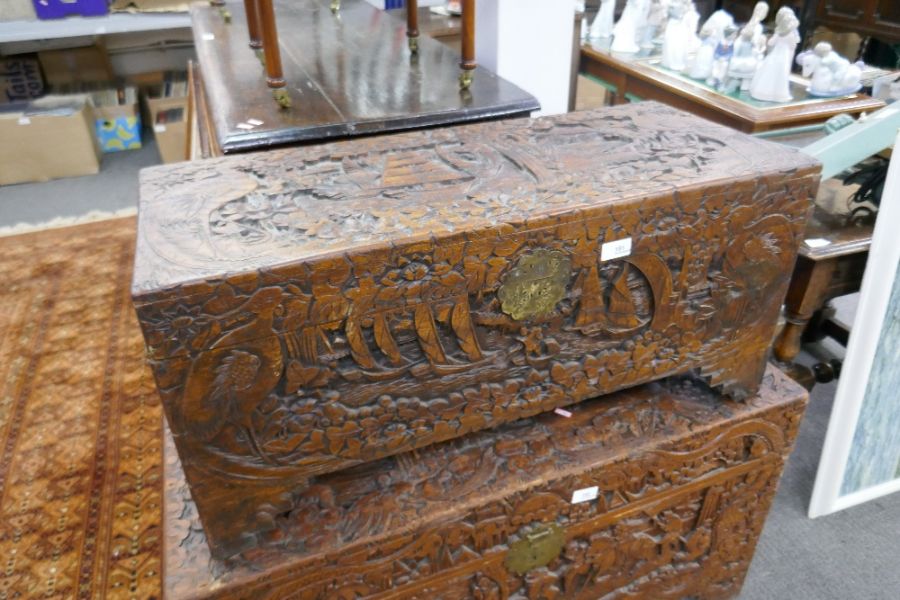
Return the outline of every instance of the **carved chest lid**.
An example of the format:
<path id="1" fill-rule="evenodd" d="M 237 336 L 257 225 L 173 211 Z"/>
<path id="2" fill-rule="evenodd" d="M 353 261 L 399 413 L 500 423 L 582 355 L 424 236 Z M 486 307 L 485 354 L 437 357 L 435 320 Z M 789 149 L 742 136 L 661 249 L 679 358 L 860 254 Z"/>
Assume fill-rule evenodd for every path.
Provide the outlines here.
<path id="1" fill-rule="evenodd" d="M 443 248 L 459 248 L 473 240 L 502 237 L 563 222 L 588 220 L 616 205 L 698 189 L 767 175 L 786 180 L 818 168 L 815 161 L 795 150 L 757 139 L 654 102 L 642 103 L 531 120 L 512 120 L 421 131 L 149 168 L 142 171 L 138 240 L 132 292 L 138 307 L 161 300 L 208 294 L 225 280 L 235 286 L 257 286 L 261 279 L 312 278 L 323 269 L 358 268 L 352 258 L 370 254 L 372 261 L 391 261 L 392 253 Z"/>

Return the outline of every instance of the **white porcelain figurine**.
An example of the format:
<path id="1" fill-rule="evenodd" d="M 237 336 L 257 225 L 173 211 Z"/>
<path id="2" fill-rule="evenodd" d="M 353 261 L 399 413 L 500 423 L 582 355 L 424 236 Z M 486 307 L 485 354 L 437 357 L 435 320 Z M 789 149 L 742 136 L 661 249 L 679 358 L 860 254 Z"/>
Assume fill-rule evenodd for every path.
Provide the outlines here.
<path id="1" fill-rule="evenodd" d="M 728 75 L 728 69 L 734 50 L 734 44 L 737 30 L 733 24 L 725 27 L 721 34 L 714 53 L 714 58 L 710 76 L 706 81 L 707 85 L 717 89 L 722 87 Z"/>
<path id="2" fill-rule="evenodd" d="M 693 54 L 699 49 L 701 42 L 698 32 L 699 22 L 700 16 L 695 4 L 692 0 L 685 1 L 686 11 L 683 20 L 689 35 L 688 54 Z"/>
<path id="3" fill-rule="evenodd" d="M 746 27 L 752 26 L 753 30 L 753 35 L 752 39 L 755 53 L 760 64 L 765 55 L 767 40 L 762 24 L 769 12 L 769 5 L 765 2 L 757 2 L 754 8 L 751 18 Z"/>
<path id="4" fill-rule="evenodd" d="M 832 51 L 830 44 L 826 42 L 819 42 L 813 50 L 807 50 L 798 54 L 795 61 L 802 67 L 802 73 L 803 77 L 810 78 L 810 93 L 816 93 L 826 92 L 831 89 L 833 77 L 831 69 L 826 66 L 822 65 L 822 58 Z"/>
<path id="5" fill-rule="evenodd" d="M 732 15 L 726 11 L 721 9 L 716 11 L 708 18 L 703 27 L 708 27 L 710 32 L 717 43 L 724 37 L 726 28 L 730 27 L 734 27 L 734 20 Z"/>
<path id="6" fill-rule="evenodd" d="M 850 64 L 848 60 L 834 51 L 828 42 L 819 42 L 812 51 L 808 50 L 799 54 L 796 59 L 803 69 L 802 73 L 804 77 L 811 77 L 809 89 L 810 94 L 818 96 L 833 96 L 847 94 L 857 91 L 860 86 L 861 70 L 859 63 Z"/>
<path id="7" fill-rule="evenodd" d="M 743 91 L 749 90 L 751 82 L 757 70 L 758 60 L 753 42 L 754 25 L 751 21 L 742 29 L 734 45 L 733 53 L 728 67 L 727 76 L 720 91 L 731 93 L 739 89 Z"/>
<path id="8" fill-rule="evenodd" d="M 761 101 L 786 102 L 792 99 L 790 92 L 790 72 L 796 46 L 800 40 L 798 32 L 799 22 L 792 10 L 788 7 L 782 7 L 776 14 L 776 22 L 775 31 L 768 42 L 769 50 L 752 80 L 750 88 L 750 93 L 753 98 Z"/>
<path id="9" fill-rule="evenodd" d="M 699 36 L 701 40 L 701 44 L 697 51 L 689 71 L 689 77 L 699 80 L 705 80 L 711 76 L 717 42 L 713 35 L 712 27 L 705 25 L 701 28 Z"/>
<path id="10" fill-rule="evenodd" d="M 608 38 L 613 35 L 615 0 L 601 0 L 600 8 L 590 28 L 589 38 L 593 40 L 597 39 Z"/>
<path id="11" fill-rule="evenodd" d="M 667 68 L 679 72 L 683 71 L 686 66 L 685 61 L 689 43 L 689 33 L 684 20 L 687 8 L 686 4 L 681 0 L 674 0 L 669 6 L 669 18 L 665 30 L 662 49 L 662 65 Z"/>
<path id="12" fill-rule="evenodd" d="M 649 0 L 628 0 L 619 21 L 615 24 L 613 32 L 613 40 L 610 51 L 620 53 L 636 53 L 640 51 L 638 40 L 638 33 L 645 25 L 649 4 Z"/>
<path id="13" fill-rule="evenodd" d="M 678 0 L 651 0 L 646 25 L 643 32 L 640 36 L 640 44 L 642 48 L 651 49 L 658 44 L 662 44 L 663 40 L 663 35 L 668 19 L 669 8 L 670 3 Z"/>

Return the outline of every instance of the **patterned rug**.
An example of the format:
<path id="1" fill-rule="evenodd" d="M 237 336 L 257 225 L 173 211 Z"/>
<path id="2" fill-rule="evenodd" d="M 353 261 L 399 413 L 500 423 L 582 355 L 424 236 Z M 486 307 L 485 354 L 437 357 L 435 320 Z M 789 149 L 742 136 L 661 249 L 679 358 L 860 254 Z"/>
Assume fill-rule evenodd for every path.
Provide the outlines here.
<path id="1" fill-rule="evenodd" d="M 135 230 L 133 217 L 0 238 L 0 598 L 159 598 L 161 583 L 161 412 L 151 376 L 143 362 L 143 344 L 129 297 Z"/>

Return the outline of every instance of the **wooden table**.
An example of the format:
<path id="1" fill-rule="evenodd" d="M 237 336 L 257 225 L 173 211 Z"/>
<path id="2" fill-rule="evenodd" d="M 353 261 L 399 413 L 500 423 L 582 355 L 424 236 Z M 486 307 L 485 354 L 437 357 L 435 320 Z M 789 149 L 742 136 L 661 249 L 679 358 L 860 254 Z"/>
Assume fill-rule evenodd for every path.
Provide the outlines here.
<path id="1" fill-rule="evenodd" d="M 810 370 L 793 362 L 799 352 L 804 332 L 813 317 L 829 300 L 859 290 L 866 263 L 873 229 L 872 225 L 859 226 L 849 223 L 845 216 L 832 214 L 817 206 L 807 226 L 805 241 L 801 244 L 797 261 L 785 301 L 785 314 L 786 322 L 774 345 L 774 354 L 791 376 L 808 387 L 812 386 L 813 378 Z M 816 240 L 824 240 L 827 244 L 822 245 Z"/>
<path id="2" fill-rule="evenodd" d="M 585 44 L 581 48 L 580 72 L 600 80 L 611 90 L 614 105 L 636 99 L 656 100 L 748 133 L 752 133 L 824 122 L 831 117 L 843 113 L 856 114 L 881 108 L 885 103 L 862 94 L 855 94 L 840 98 L 829 99 L 811 98 L 785 104 L 763 103 L 722 94 L 703 84 L 657 66 L 658 61 L 655 57 L 631 55 L 615 55 L 604 49 Z M 799 99 L 804 92 L 797 86 L 795 97 Z"/>
<path id="3" fill-rule="evenodd" d="M 317 142 L 329 139 L 483 120 L 527 116 L 540 106 L 533 96 L 482 67 L 477 68 L 471 88 L 460 92 L 458 81 L 459 55 L 428 36 L 421 36 L 418 55 L 410 55 L 407 45 L 405 22 L 386 14 L 361 0 L 343 0 L 339 15 L 333 15 L 327 2 L 316 0 L 288 0 L 276 2 L 283 69 L 292 105 L 291 109 L 279 109 L 265 83 L 265 74 L 259 58 L 249 46 L 242 2 L 228 1 L 232 21 L 226 24 L 219 9 L 200 2 L 192 6 L 194 36 L 213 133 L 219 152 L 227 153 L 267 148 L 276 145 Z M 253 127 L 250 120 L 263 122 Z"/>

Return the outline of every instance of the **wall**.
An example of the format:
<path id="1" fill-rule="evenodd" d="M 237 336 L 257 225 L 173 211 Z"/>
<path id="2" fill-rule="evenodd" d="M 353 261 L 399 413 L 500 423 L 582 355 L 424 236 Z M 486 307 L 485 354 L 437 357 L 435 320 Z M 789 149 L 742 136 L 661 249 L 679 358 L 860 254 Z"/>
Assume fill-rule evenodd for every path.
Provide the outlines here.
<path id="1" fill-rule="evenodd" d="M 540 114 L 554 114 L 567 112 L 574 19 L 575 0 L 477 0 L 476 5 L 476 57 L 478 62 L 532 94 L 539 100 L 542 108 Z"/>

